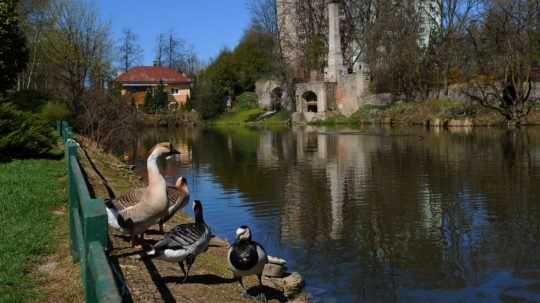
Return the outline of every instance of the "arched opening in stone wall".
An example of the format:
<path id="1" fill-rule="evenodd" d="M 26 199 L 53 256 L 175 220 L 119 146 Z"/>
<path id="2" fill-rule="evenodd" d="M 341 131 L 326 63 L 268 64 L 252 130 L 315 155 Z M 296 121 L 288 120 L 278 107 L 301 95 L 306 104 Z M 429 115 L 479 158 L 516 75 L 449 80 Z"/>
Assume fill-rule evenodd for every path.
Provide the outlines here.
<path id="1" fill-rule="evenodd" d="M 278 111 L 281 109 L 282 103 L 283 91 L 281 87 L 275 87 L 271 92 L 271 110 L 274 110 Z"/>
<path id="2" fill-rule="evenodd" d="M 306 105 L 306 111 L 309 112 L 318 112 L 317 103 L 317 95 L 312 91 L 306 91 L 302 96 L 303 99 Z"/>

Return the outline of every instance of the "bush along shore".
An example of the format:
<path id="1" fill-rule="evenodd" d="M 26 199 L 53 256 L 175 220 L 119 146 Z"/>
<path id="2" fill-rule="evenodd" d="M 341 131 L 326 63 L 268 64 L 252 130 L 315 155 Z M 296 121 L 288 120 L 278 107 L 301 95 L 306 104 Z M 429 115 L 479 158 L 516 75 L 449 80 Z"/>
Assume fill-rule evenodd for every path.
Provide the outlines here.
<path id="1" fill-rule="evenodd" d="M 503 116 L 496 112 L 478 105 L 465 102 L 448 99 L 434 100 L 410 102 L 396 102 L 386 105 L 365 105 L 352 115 L 348 117 L 337 114 L 322 121 L 318 121 L 309 123 L 313 125 L 338 125 L 342 124 L 351 125 L 373 124 L 380 125 L 407 126 L 444 127 L 475 127 L 479 126 L 502 127 L 510 126 Z M 521 125 L 540 125 L 540 106 L 535 106 L 527 117 L 522 121 Z"/>
<path id="2" fill-rule="evenodd" d="M 218 237 L 214 237 L 207 252 L 199 255 L 190 273 L 190 278 L 182 284 L 183 275 L 178 265 L 160 260 L 147 258 L 141 248 L 132 248 L 128 240 L 118 235 L 114 231 L 110 231 L 112 246 L 110 253 L 111 261 L 117 265 L 125 283 L 124 287 L 127 298 L 136 302 L 170 302 L 175 301 L 198 302 L 253 302 L 253 300 L 244 298 L 240 295 L 242 290 L 239 284 L 234 280 L 227 266 L 226 257 L 229 245 L 227 241 Z M 97 148 L 87 139 L 79 136 L 77 139 L 86 150 L 88 156 L 80 155 L 82 165 L 87 175 L 90 186 L 95 196 L 108 197 L 107 190 L 98 174 L 92 165 L 106 178 L 108 184 L 117 195 L 127 191 L 129 187 L 142 185 L 141 177 L 136 176 L 132 166 L 126 164 L 116 157 Z M 309 302 L 309 295 L 303 290 L 304 282 L 302 276 L 297 273 L 282 273 L 281 277 L 272 278 L 267 276 L 263 280 L 265 293 L 269 302 Z M 164 230 L 169 230 L 177 224 L 191 222 L 192 218 L 181 211 L 165 224 Z M 257 286 L 257 280 L 254 276 L 244 280 L 249 294 L 257 295 L 261 290 Z M 163 235 L 157 232 L 157 226 L 155 226 L 156 232 L 152 230 L 147 233 L 145 239 L 150 242 L 160 239 Z M 198 198 L 192 196 L 191 200 Z"/>
<path id="3" fill-rule="evenodd" d="M 200 115 L 196 112 L 188 112 L 178 111 L 174 112 L 170 111 L 172 112 L 167 112 L 155 114 L 147 114 L 145 113 L 140 115 L 138 123 L 139 123 L 145 126 L 194 126 L 200 124 L 201 120 Z"/>

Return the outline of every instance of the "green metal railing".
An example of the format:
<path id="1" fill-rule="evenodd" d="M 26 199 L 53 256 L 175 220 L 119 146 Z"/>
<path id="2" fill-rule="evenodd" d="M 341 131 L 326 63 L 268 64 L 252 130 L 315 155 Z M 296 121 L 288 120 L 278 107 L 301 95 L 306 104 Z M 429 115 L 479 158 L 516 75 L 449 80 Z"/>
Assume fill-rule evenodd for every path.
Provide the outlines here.
<path id="1" fill-rule="evenodd" d="M 107 216 L 103 200 L 99 198 L 91 198 L 78 158 L 78 145 L 72 138 L 72 128 L 64 121 L 58 121 L 57 129 L 65 144 L 65 161 L 67 166 L 68 178 L 69 218 L 71 245 L 71 251 L 74 262 L 80 262 L 81 277 L 84 289 L 86 302 L 90 303 L 97 302 L 123 302 L 113 274 L 113 270 L 104 249 L 109 245 Z"/>

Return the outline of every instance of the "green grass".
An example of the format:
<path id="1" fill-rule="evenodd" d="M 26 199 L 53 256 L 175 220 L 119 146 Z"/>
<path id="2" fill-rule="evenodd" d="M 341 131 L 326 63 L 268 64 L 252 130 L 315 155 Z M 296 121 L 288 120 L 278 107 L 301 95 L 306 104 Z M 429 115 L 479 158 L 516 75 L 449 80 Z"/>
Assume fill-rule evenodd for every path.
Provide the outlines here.
<path id="1" fill-rule="evenodd" d="M 210 121 L 210 124 L 223 125 L 234 125 L 250 123 L 258 125 L 268 125 L 283 124 L 289 121 L 290 117 L 290 113 L 284 110 L 279 112 L 268 118 L 261 121 L 254 122 L 254 119 L 259 115 L 265 111 L 259 108 L 241 109 L 235 108 L 233 111 L 222 114 L 215 119 Z"/>
<path id="2" fill-rule="evenodd" d="M 290 118 L 290 114 L 289 112 L 285 110 L 281 110 L 269 118 L 263 120 L 258 122 L 256 122 L 256 124 L 265 125 L 278 125 L 283 124 L 288 122 Z"/>
<path id="3" fill-rule="evenodd" d="M 59 160 L 15 160 L 7 163 L 0 163 L 0 302 L 22 302 L 30 298 L 35 298 L 38 294 L 36 282 L 31 276 L 30 272 L 35 266 L 40 257 L 52 252 L 55 246 L 53 233 L 58 217 L 51 213 L 52 210 L 66 203 L 64 162 Z"/>
<path id="4" fill-rule="evenodd" d="M 264 111 L 258 108 L 251 108 L 253 109 L 238 110 L 234 110 L 230 112 L 225 113 L 219 116 L 214 120 L 211 121 L 211 123 L 220 124 L 244 124 L 253 120 L 260 114 Z"/>

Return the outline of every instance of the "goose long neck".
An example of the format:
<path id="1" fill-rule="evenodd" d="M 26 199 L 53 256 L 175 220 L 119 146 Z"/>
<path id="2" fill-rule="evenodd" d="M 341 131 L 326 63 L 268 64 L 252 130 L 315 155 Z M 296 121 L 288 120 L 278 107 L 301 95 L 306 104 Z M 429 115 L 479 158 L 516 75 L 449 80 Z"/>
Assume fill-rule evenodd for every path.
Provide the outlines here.
<path id="1" fill-rule="evenodd" d="M 196 211 L 195 214 L 195 223 L 198 224 L 205 224 L 205 222 L 203 216 L 203 212 L 201 211 Z"/>
<path id="2" fill-rule="evenodd" d="M 147 162 L 148 180 L 149 184 L 153 184 L 162 182 L 164 180 L 159 171 L 159 169 L 157 163 L 157 159 L 160 155 L 152 153 L 149 157 L 148 156 Z"/>

